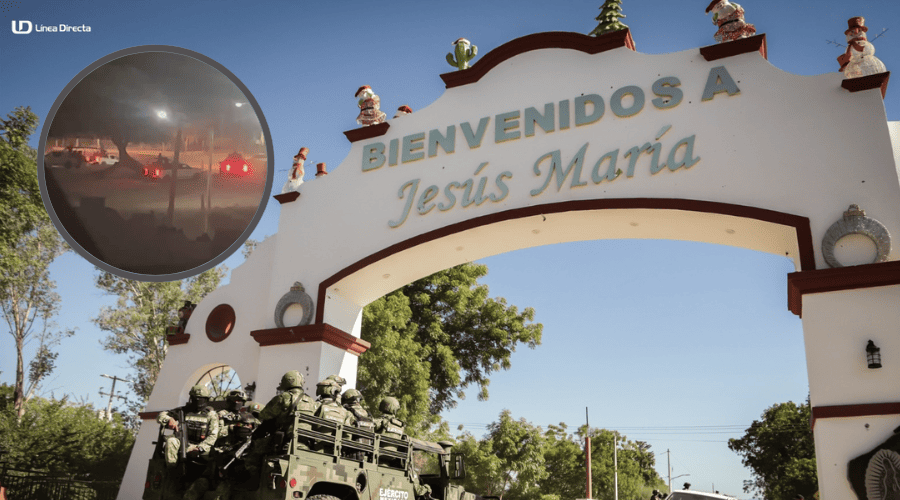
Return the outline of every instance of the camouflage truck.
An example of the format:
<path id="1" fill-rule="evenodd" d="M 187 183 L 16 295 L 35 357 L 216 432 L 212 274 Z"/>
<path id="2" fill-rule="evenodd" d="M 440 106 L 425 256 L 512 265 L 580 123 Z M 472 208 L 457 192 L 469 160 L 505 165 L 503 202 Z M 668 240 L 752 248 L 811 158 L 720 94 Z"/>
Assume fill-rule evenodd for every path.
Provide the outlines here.
<path id="1" fill-rule="evenodd" d="M 465 473 L 462 456 L 450 454 L 451 442 L 434 443 L 403 436 L 397 439 L 353 427 L 346 427 L 336 422 L 298 413 L 294 417 L 293 431 L 286 434 L 276 432 L 259 468 L 259 475 L 255 477 L 240 477 L 243 466 L 239 459 L 226 470 L 221 469 L 235 456 L 210 457 L 204 469 L 200 460 L 170 469 L 166 468 L 162 447 L 166 429 L 162 429 L 149 465 L 143 500 L 166 500 L 170 498 L 181 498 L 193 478 L 204 473 L 212 477 L 207 499 L 216 498 L 213 492 L 218 481 L 230 481 L 231 500 L 280 500 L 297 499 L 320 500 L 418 500 L 430 498 L 437 500 L 476 500 L 476 496 L 451 483 L 451 479 L 462 479 Z"/>

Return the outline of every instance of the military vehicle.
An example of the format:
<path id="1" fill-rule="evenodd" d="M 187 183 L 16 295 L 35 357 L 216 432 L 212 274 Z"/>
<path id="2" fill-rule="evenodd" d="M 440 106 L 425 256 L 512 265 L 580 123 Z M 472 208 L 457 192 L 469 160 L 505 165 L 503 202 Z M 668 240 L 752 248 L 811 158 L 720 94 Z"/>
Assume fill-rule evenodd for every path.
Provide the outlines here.
<path id="1" fill-rule="evenodd" d="M 476 495 L 450 483 L 452 479 L 462 479 L 465 473 L 462 456 L 450 454 L 451 442 L 434 443 L 403 436 L 397 439 L 304 414 L 294 415 L 293 431 L 286 434 L 276 432 L 259 468 L 259 475 L 254 477 L 239 477 L 244 469 L 239 459 L 223 472 L 222 467 L 234 458 L 234 454 L 210 458 L 217 466 L 204 459 L 187 459 L 184 464 L 167 470 L 162 445 L 169 430 L 162 427 L 149 465 L 143 500 L 162 500 L 181 497 L 194 478 L 204 474 L 213 477 L 206 498 L 212 498 L 217 481 L 230 481 L 232 500 L 306 499 L 311 500 L 413 500 L 427 498 L 438 500 L 476 500 Z"/>

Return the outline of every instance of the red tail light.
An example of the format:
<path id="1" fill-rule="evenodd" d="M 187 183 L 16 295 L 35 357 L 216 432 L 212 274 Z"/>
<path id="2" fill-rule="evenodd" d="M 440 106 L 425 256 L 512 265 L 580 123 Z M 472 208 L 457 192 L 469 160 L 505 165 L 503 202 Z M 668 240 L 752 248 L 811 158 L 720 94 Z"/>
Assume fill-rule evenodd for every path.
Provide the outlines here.
<path id="1" fill-rule="evenodd" d="M 245 163 L 245 165 L 243 165 L 243 171 L 246 172 L 248 171 L 248 167 Z"/>
<path id="2" fill-rule="evenodd" d="M 143 174 L 144 176 L 148 176 L 149 174 L 149 169 L 146 167 L 144 167 L 143 170 Z"/>
<path id="3" fill-rule="evenodd" d="M 283 478 L 279 480 L 279 485 L 278 485 L 280 489 L 285 489 L 286 487 L 286 483 L 284 479 Z"/>
<path id="4" fill-rule="evenodd" d="M 230 171 L 231 166 L 232 165 L 228 164 L 226 166 L 226 171 Z"/>
<path id="5" fill-rule="evenodd" d="M 291 488 L 295 488 L 297 483 L 297 482 L 295 478 L 291 478 L 289 484 Z"/>

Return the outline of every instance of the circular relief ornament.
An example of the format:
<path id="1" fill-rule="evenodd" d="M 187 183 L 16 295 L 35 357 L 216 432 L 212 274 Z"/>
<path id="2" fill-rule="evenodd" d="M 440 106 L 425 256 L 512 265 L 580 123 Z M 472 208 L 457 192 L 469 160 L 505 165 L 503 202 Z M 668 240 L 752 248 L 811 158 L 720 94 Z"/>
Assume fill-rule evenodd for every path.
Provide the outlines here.
<path id="1" fill-rule="evenodd" d="M 822 242 L 822 253 L 827 264 L 833 268 L 844 267 L 834 256 L 835 245 L 839 239 L 851 234 L 860 234 L 869 238 L 876 245 L 876 257 L 873 263 L 887 261 L 891 248 L 890 234 L 885 226 L 877 220 L 866 216 L 865 211 L 860 209 L 858 205 L 852 204 L 844 213 L 842 218 L 834 223 L 827 231 Z"/>
<path id="2" fill-rule="evenodd" d="M 313 302 L 311 298 L 305 291 L 303 285 L 299 282 L 295 282 L 291 289 L 280 299 L 275 308 L 274 317 L 275 323 L 278 328 L 285 328 L 283 320 L 285 313 L 289 307 L 294 304 L 299 304 L 303 310 L 303 315 L 299 324 L 294 326 L 300 326 L 310 324 L 312 320 L 313 308 Z"/>

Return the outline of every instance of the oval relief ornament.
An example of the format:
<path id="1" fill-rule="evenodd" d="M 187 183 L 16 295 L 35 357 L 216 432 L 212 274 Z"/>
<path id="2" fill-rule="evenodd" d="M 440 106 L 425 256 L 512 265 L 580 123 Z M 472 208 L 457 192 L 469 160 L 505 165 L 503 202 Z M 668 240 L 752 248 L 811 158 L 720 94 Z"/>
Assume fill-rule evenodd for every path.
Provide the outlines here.
<path id="1" fill-rule="evenodd" d="M 865 478 L 866 494 L 869 500 L 892 500 L 900 498 L 900 455 L 892 450 L 888 449 L 882 449 L 875 453 L 870 460 L 866 471 Z"/>
<path id="2" fill-rule="evenodd" d="M 876 255 L 874 263 L 887 261 L 891 248 L 891 242 L 889 232 L 883 224 L 873 218 L 867 217 L 864 210 L 860 209 L 858 205 L 852 204 L 844 213 L 842 219 L 838 220 L 829 228 L 824 237 L 822 243 L 823 258 L 830 267 L 834 268 L 843 267 L 834 254 L 836 243 L 845 236 L 853 234 L 860 234 L 869 238 L 876 245 Z"/>
<path id="3" fill-rule="evenodd" d="M 303 315 L 299 324 L 294 326 L 303 326 L 311 323 L 313 312 L 313 302 L 311 298 L 305 291 L 303 285 L 299 282 L 295 282 L 291 289 L 280 299 L 275 308 L 274 317 L 275 323 L 278 328 L 285 328 L 283 320 L 285 313 L 290 306 L 294 304 L 300 305 L 303 310 Z"/>

